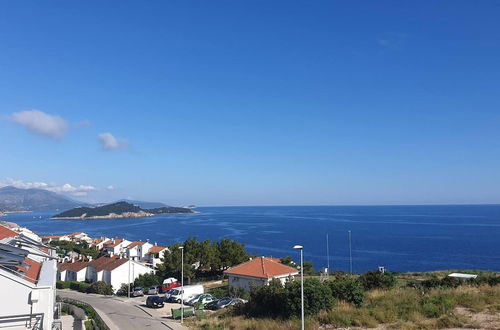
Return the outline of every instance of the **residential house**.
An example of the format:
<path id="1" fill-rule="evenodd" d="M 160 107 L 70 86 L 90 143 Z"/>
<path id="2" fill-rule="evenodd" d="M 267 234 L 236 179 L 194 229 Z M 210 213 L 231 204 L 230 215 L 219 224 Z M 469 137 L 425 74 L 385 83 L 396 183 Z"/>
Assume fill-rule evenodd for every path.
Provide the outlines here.
<path id="1" fill-rule="evenodd" d="M 78 243 L 80 242 L 84 242 L 88 244 L 92 242 L 92 238 L 85 233 L 81 232 L 76 232 L 67 235 L 70 239 L 70 240 Z"/>
<path id="2" fill-rule="evenodd" d="M 56 310 L 56 261 L 55 251 L 40 243 L 41 238 L 33 239 L 33 235 L 29 237 L 0 225 L 0 288 L 4 289 L 4 298 L 0 300 L 0 316 L 2 329 L 61 329 L 61 321 L 54 319 L 58 314 Z"/>
<path id="3" fill-rule="evenodd" d="M 140 261 L 144 259 L 145 255 L 149 252 L 148 251 L 154 246 L 148 242 L 139 241 L 135 241 L 130 244 L 126 247 L 126 256 L 131 259 L 136 261 Z"/>
<path id="4" fill-rule="evenodd" d="M 71 239 L 68 235 L 62 234 L 64 235 L 56 235 L 42 236 L 41 238 L 43 243 L 46 244 L 50 243 L 52 241 L 71 241 Z"/>
<path id="5" fill-rule="evenodd" d="M 107 252 L 110 256 L 117 256 L 123 253 L 124 253 L 126 247 L 131 244 L 131 241 L 126 240 L 122 238 L 115 238 L 108 240 L 103 246 L 103 247 Z"/>
<path id="6" fill-rule="evenodd" d="M 276 258 L 258 257 L 224 271 L 224 274 L 228 276 L 228 282 L 230 286 L 237 288 L 242 288 L 250 292 L 251 287 L 266 285 L 273 279 L 278 279 L 283 285 L 288 281 L 293 279 L 293 277 L 299 273 L 297 269 L 281 264 Z"/>
<path id="7" fill-rule="evenodd" d="M 147 253 L 146 254 L 144 260 L 154 268 L 156 268 L 158 264 L 162 263 L 162 259 L 164 255 L 164 253 L 169 252 L 170 252 L 168 248 L 164 246 L 157 246 L 155 242 L 155 245 L 151 247 Z"/>
<path id="8" fill-rule="evenodd" d="M 82 282 L 86 280 L 88 263 L 89 262 L 76 261 L 72 262 L 59 263 L 57 266 L 57 280 L 66 281 L 82 281 Z"/>
<path id="9" fill-rule="evenodd" d="M 110 242 L 110 239 L 106 237 L 102 237 L 95 239 L 89 244 L 90 246 L 95 248 L 98 250 L 104 249 L 103 248 L 105 243 L 106 244 L 109 240 Z"/>

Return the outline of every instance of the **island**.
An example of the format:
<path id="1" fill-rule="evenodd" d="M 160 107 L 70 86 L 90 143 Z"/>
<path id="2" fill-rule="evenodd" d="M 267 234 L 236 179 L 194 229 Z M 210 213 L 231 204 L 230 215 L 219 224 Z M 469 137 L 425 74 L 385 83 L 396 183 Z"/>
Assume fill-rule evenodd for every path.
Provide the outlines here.
<path id="1" fill-rule="evenodd" d="M 114 203 L 95 207 L 77 207 L 63 212 L 51 217 L 51 219 L 66 220 L 76 220 L 99 219 L 133 218 L 150 217 L 160 214 L 198 213 L 190 208 L 178 207 L 171 207 L 171 206 L 148 209 L 144 209 L 139 206 L 126 202 L 122 201 Z"/>

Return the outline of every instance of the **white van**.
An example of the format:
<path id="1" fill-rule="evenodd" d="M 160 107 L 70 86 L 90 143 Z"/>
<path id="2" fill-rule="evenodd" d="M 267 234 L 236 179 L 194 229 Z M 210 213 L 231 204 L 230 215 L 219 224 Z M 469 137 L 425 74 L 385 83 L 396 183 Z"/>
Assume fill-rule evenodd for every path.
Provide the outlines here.
<path id="1" fill-rule="evenodd" d="M 183 290 L 182 289 L 182 287 L 179 287 L 169 290 L 168 297 L 167 297 L 169 301 L 176 302 L 181 302 L 182 295 L 182 290 L 184 294 L 183 298 L 185 302 L 186 301 L 193 296 L 197 294 L 202 294 L 204 293 L 204 289 L 202 285 L 189 285 L 183 287 Z"/>

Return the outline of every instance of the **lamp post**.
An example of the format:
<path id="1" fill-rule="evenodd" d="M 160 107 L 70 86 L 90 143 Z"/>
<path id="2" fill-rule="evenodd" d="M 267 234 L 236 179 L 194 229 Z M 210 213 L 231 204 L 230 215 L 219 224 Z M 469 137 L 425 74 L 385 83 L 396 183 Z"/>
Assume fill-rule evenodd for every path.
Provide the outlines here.
<path id="1" fill-rule="evenodd" d="M 183 285 L 184 277 L 184 268 L 183 255 L 183 251 L 184 247 L 182 246 L 178 247 L 181 251 L 181 325 L 183 322 L 183 312 L 184 294 L 184 289 Z"/>
<path id="2" fill-rule="evenodd" d="M 303 285 L 304 281 L 303 276 L 303 246 L 299 245 L 296 245 L 292 248 L 300 250 L 301 260 L 300 271 L 301 269 L 301 329 L 303 330 L 305 329 L 304 320 L 304 289 Z"/>

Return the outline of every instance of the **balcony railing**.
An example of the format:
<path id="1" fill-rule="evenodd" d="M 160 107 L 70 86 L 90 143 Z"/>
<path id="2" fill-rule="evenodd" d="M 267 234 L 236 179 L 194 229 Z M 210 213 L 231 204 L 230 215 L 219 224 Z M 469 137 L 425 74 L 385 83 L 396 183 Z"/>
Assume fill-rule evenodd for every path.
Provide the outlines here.
<path id="1" fill-rule="evenodd" d="M 43 329 L 43 323 L 44 313 L 34 313 L 32 314 L 24 314 L 4 316 L 0 316 L 0 328 L 15 327 L 20 327 L 24 326 L 25 328 L 35 330 L 39 330 Z"/>

